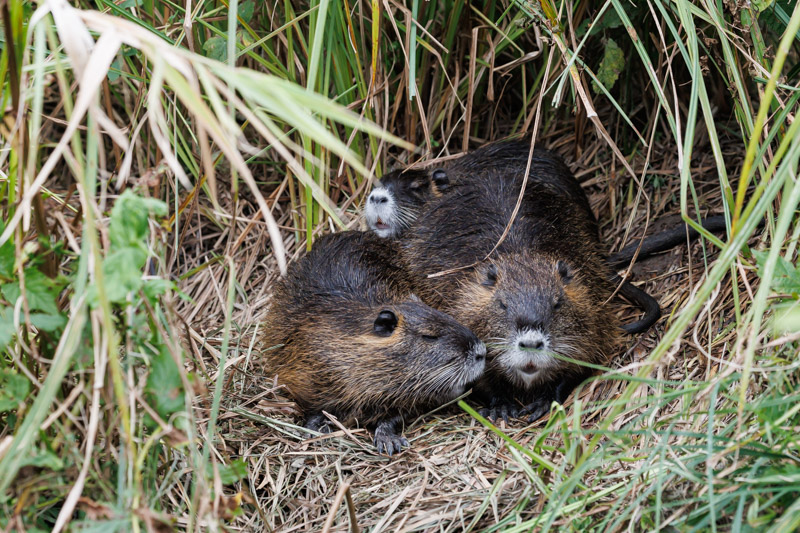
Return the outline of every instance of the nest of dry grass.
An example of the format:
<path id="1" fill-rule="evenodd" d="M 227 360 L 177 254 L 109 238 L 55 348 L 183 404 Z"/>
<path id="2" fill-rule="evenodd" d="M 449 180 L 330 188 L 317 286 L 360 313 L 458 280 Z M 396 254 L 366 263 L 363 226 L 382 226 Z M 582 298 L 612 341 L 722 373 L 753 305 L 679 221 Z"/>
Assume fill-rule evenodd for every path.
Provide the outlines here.
<path id="1" fill-rule="evenodd" d="M 538 516 L 546 497 L 530 483 L 529 473 L 502 439 L 456 406 L 421 418 L 404 429 L 412 448 L 394 457 L 378 456 L 365 429 L 343 428 L 329 435 L 311 438 L 297 426 L 301 422 L 297 408 L 259 366 L 258 324 L 268 309 L 272 283 L 278 278 L 274 260 L 265 252 L 266 238 L 260 219 L 241 217 L 234 226 L 219 231 L 200 217 L 189 216 L 182 253 L 187 270 L 207 262 L 213 250 L 231 250 L 240 269 L 241 290 L 248 300 L 237 304 L 234 315 L 238 333 L 231 377 L 226 387 L 220 424 L 223 442 L 217 451 L 225 458 L 245 458 L 251 467 L 242 488 L 248 503 L 263 513 L 247 513 L 234 523 L 237 528 L 256 531 L 264 527 L 279 531 L 345 531 L 355 523 L 363 531 L 457 531 L 509 526 Z M 552 133 L 542 134 L 540 143 L 563 154 L 584 186 L 599 220 L 609 251 L 618 249 L 639 237 L 679 224 L 677 149 L 668 143 L 653 145 L 646 168 L 644 158 L 635 158 L 631 163 L 638 176 L 644 176 L 648 206 L 632 206 L 630 182 L 601 138 L 585 144 L 579 158 L 574 158 L 575 134 L 570 127 L 574 119 L 568 116 L 552 125 Z M 698 241 L 636 263 L 631 270 L 633 281 L 658 298 L 665 315 L 649 332 L 628 339 L 608 366 L 631 377 L 659 339 L 674 313 L 678 312 L 716 258 L 712 249 Z M 718 369 L 702 345 L 710 333 L 724 328 L 734 315 L 730 280 L 719 291 L 707 311 L 683 336 L 679 350 L 656 368 L 654 379 L 706 381 Z M 195 353 L 214 369 L 212 347 L 219 347 L 227 271 L 222 263 L 214 263 L 180 287 L 193 298 L 179 310 L 193 332 Z M 610 400 L 620 397 L 629 381 L 613 378 L 593 382 L 581 388 L 578 395 L 585 410 L 579 424 L 588 430 L 614 410 Z M 700 149 L 691 169 L 703 216 L 722 210 L 713 156 Z M 524 448 L 540 438 L 548 418 L 529 424 L 520 419 L 499 428 Z M 744 157 L 742 144 L 733 139 L 724 146 L 729 175 L 737 175 Z M 304 252 L 305 243 L 289 230 L 283 232 L 288 253 L 295 259 Z M 619 427 L 651 406 L 644 404 L 614 417 L 612 424 Z M 665 419 L 678 416 L 686 406 L 673 401 L 658 412 Z M 616 497 L 594 503 L 592 513 L 606 513 Z M 557 465 L 565 459 L 553 444 L 548 459 Z M 633 468 L 620 465 L 616 475 L 633 477 Z M 757 278 L 751 273 L 740 290 L 751 290 Z M 358 229 L 358 212 L 352 212 L 347 226 Z M 735 344 L 735 330 L 722 341 L 723 347 Z M 291 214 L 284 210 L 277 220 L 287 226 Z M 626 308 L 623 320 L 634 318 L 638 309 Z M 212 238 L 214 245 L 205 249 L 199 243 Z M 569 520 L 562 518 L 551 525 L 568 526 Z M 564 404 L 569 418 L 573 399 Z M 639 398 L 655 391 L 640 390 Z M 270 199 L 280 207 L 280 196 Z M 548 434 L 548 442 L 561 438 Z"/>

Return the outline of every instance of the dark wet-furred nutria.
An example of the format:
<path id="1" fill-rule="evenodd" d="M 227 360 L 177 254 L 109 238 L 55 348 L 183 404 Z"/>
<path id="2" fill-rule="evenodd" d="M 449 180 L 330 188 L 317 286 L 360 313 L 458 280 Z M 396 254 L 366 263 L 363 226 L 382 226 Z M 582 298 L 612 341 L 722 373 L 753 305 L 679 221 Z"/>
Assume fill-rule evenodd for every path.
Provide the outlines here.
<path id="1" fill-rule="evenodd" d="M 392 454 L 408 444 L 399 430 L 404 417 L 417 415 L 448 402 L 463 393 L 483 372 L 486 349 L 483 343 L 467 328 L 448 315 L 423 303 L 412 294 L 407 272 L 400 266 L 396 242 L 382 239 L 369 232 L 345 232 L 320 238 L 309 253 L 290 267 L 287 277 L 277 282 L 265 327 L 265 357 L 268 373 L 277 377 L 304 412 L 308 429 L 329 431 L 323 411 L 330 413 L 346 424 L 356 421 L 374 432 L 377 451 Z"/>
<path id="2" fill-rule="evenodd" d="M 388 173 L 375 183 L 374 187 L 367 199 L 364 211 L 367 225 L 371 231 L 383 238 L 395 238 L 401 235 L 415 219 L 420 208 L 433 199 L 441 196 L 450 186 L 449 175 L 440 168 L 420 169 L 409 168 L 396 170 Z"/>
<path id="3" fill-rule="evenodd" d="M 527 162 L 527 146 L 522 164 L 514 162 L 520 143 L 492 145 L 491 150 L 503 154 L 509 164 L 485 165 L 486 151 L 478 150 L 454 162 L 446 171 L 466 174 L 448 194 L 427 204 L 400 244 L 418 294 L 427 303 L 452 315 L 488 343 L 487 370 L 475 389 L 488 401 L 491 417 L 529 413 L 532 420 L 546 413 L 553 400 L 563 402 L 572 390 L 592 373 L 591 369 L 562 358 L 597 364 L 605 363 L 618 345 L 621 331 L 609 300 L 615 288 L 595 219 L 583 189 L 558 155 L 542 150 L 534 151 L 524 199 L 510 231 L 495 252 L 485 259 L 499 241 L 515 207 Z M 427 277 L 435 273 L 471 265 L 446 275 Z"/>

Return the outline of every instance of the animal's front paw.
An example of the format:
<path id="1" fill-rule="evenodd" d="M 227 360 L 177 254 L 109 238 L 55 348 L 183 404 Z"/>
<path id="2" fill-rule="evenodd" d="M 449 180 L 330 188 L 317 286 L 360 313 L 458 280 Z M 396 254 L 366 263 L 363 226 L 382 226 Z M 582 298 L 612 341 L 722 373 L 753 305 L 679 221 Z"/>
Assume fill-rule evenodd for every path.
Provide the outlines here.
<path id="1" fill-rule="evenodd" d="M 395 453 L 399 453 L 404 448 L 409 448 L 409 443 L 407 439 L 399 435 L 376 435 L 374 441 L 376 447 L 379 454 L 387 454 L 391 457 Z"/>
<path id="2" fill-rule="evenodd" d="M 528 423 L 533 422 L 539 419 L 549 412 L 553 400 L 550 398 L 546 398 L 542 397 L 527 405 L 523 408 L 521 414 L 523 415 L 528 414 Z"/>
<path id="3" fill-rule="evenodd" d="M 490 406 L 479 410 L 479 414 L 496 424 L 501 418 L 508 426 L 509 422 L 509 418 L 517 418 L 521 413 L 517 404 L 512 401 L 499 399 L 496 398 L 491 401 Z"/>
<path id="4" fill-rule="evenodd" d="M 333 431 L 333 427 L 329 419 L 321 413 L 319 413 L 310 416 L 304 423 L 304 427 L 312 431 L 324 434 L 330 433 Z"/>
<path id="5" fill-rule="evenodd" d="M 404 448 L 409 448 L 409 441 L 401 435 L 396 429 L 400 421 L 396 418 L 391 419 L 385 420 L 378 423 L 375 429 L 374 445 L 375 445 L 379 454 L 387 454 L 391 457 L 395 452 L 399 453 Z"/>

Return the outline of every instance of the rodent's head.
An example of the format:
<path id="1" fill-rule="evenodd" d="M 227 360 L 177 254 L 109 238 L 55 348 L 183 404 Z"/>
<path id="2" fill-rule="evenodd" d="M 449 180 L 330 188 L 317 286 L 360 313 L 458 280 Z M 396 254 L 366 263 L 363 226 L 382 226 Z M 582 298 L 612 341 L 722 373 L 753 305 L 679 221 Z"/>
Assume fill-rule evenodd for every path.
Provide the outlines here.
<path id="1" fill-rule="evenodd" d="M 597 321 L 592 318 L 601 312 L 592 308 L 590 295 L 577 270 L 564 261 L 527 253 L 501 255 L 476 267 L 474 278 L 462 284 L 462 295 L 466 298 L 458 304 L 472 309 L 470 313 L 477 317 L 475 322 L 468 322 L 486 341 L 490 349 L 489 364 L 492 371 L 501 373 L 518 386 L 529 388 L 544 380 L 555 370 L 569 366 L 553 354 L 561 355 L 579 360 L 592 361 L 600 358 L 606 346 L 593 346 L 593 341 L 597 336 Z"/>
<path id="2" fill-rule="evenodd" d="M 485 364 L 486 347 L 474 333 L 450 316 L 413 299 L 402 303 L 386 305 L 374 308 L 372 327 L 366 338 L 360 339 L 363 348 L 382 355 L 373 368 L 364 368 L 364 382 L 371 381 L 372 372 L 377 373 L 374 382 L 385 382 L 393 388 L 399 388 L 402 396 L 422 403 L 429 402 L 440 403 L 454 398 L 461 394 L 482 375 Z M 403 383 L 397 383 L 398 378 L 402 379 Z"/>
<path id="3" fill-rule="evenodd" d="M 423 170 L 397 170 L 389 173 L 376 183 L 366 202 L 365 215 L 369 229 L 384 238 L 396 238 L 416 219 L 420 207 L 432 199 L 441 195 L 450 186 L 450 179 L 443 169 Z"/>

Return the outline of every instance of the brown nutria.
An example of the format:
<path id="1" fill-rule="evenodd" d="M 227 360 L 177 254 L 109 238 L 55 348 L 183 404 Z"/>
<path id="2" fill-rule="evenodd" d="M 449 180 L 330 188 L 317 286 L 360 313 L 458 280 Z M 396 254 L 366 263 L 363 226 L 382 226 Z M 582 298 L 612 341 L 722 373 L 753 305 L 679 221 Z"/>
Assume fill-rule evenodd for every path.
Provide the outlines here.
<path id="1" fill-rule="evenodd" d="M 401 235 L 416 218 L 419 208 L 434 198 L 438 197 L 449 188 L 450 181 L 446 172 L 439 168 L 429 169 L 413 169 L 398 169 L 387 174 L 376 183 L 366 201 L 365 216 L 368 228 L 382 238 L 395 238 Z"/>
<path id="2" fill-rule="evenodd" d="M 485 179 L 485 173 L 488 168 L 497 176 L 508 174 L 520 178 L 527 166 L 529 154 L 529 143 L 520 141 L 502 141 L 486 145 L 450 163 L 445 167 L 432 170 L 421 170 L 394 171 L 383 178 L 367 199 L 366 217 L 369 228 L 380 236 L 391 238 L 401 237 L 423 206 L 445 194 L 455 202 L 459 201 L 458 189 L 463 184 L 468 184 L 474 179 Z M 559 156 L 549 151 L 540 149 L 533 152 L 529 182 L 534 182 L 556 194 L 562 195 L 574 201 L 585 214 L 582 220 L 591 221 L 595 229 L 594 217 L 585 194 L 580 185 Z M 619 285 L 619 294 L 641 307 L 646 312 L 641 319 L 621 326 L 626 333 L 638 333 L 646 330 L 660 318 L 660 306 L 650 295 L 626 281 Z M 612 280 L 616 285 L 620 279 L 613 276 Z"/>
<path id="3" fill-rule="evenodd" d="M 600 243 L 597 223 L 579 183 L 559 157 L 547 151 L 534 151 L 525 196 L 511 229 L 495 252 L 485 259 L 499 241 L 515 207 L 527 163 L 502 165 L 481 165 L 472 161 L 483 157 L 478 150 L 449 166 L 448 171 L 473 173 L 447 195 L 429 203 L 409 229 L 407 238 L 401 241 L 405 262 L 414 276 L 415 288 L 425 302 L 450 314 L 478 334 L 489 346 L 486 372 L 475 389 L 487 399 L 491 418 L 528 413 L 532 421 L 547 412 L 553 400 L 563 402 L 572 390 L 592 373 L 592 369 L 564 359 L 593 364 L 605 363 L 618 344 L 621 332 L 608 301 L 614 291 L 613 276 Z M 441 276 L 427 277 L 431 274 L 472 265 Z M 492 148 L 520 153 L 515 147 L 501 146 Z"/>
<path id="4" fill-rule="evenodd" d="M 347 424 L 357 421 L 374 432 L 377 450 L 390 454 L 409 444 L 398 429 L 405 416 L 414 416 L 443 404 L 462 394 L 483 373 L 486 348 L 476 335 L 448 315 L 424 304 L 412 294 L 407 275 L 400 264 L 396 244 L 366 232 L 346 232 L 319 238 L 307 255 L 291 266 L 286 277 L 278 281 L 265 326 L 265 344 L 271 347 L 264 354 L 268 371 L 277 377 L 306 415 L 305 427 L 318 431 L 330 431 L 323 410 Z"/>

